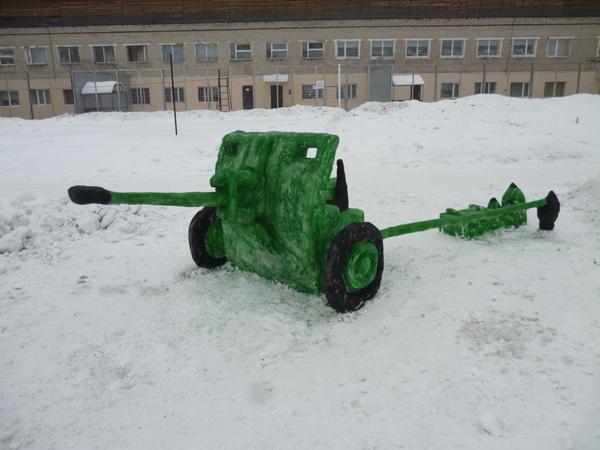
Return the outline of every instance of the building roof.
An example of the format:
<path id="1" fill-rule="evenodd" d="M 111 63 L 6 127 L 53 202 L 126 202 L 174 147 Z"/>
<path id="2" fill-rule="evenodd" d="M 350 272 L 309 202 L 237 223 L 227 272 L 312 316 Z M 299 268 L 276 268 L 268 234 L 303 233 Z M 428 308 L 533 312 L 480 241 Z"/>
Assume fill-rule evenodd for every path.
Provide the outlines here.
<path id="1" fill-rule="evenodd" d="M 308 20 L 380 19 L 472 18 L 555 17 L 600 17 L 600 1 L 596 0 L 287 0 L 69 0 L 1 0 L 0 5 L 0 28 L 15 27 L 159 24 L 175 23 L 248 22 Z"/>

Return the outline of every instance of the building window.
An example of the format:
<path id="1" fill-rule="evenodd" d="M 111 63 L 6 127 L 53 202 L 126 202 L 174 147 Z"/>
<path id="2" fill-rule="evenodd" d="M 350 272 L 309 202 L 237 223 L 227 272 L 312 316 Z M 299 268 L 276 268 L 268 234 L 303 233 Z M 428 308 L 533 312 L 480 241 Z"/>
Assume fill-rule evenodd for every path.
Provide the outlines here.
<path id="1" fill-rule="evenodd" d="M 251 44 L 247 43 L 230 43 L 230 60 L 250 60 L 252 57 L 252 53 Z"/>
<path id="2" fill-rule="evenodd" d="M 266 42 L 266 59 L 284 59 L 288 58 L 288 42 Z"/>
<path id="3" fill-rule="evenodd" d="M 175 101 L 178 102 L 184 102 L 184 88 L 176 87 L 174 91 L 175 95 Z M 165 102 L 170 103 L 173 101 L 173 92 L 172 88 L 165 88 Z"/>
<path id="4" fill-rule="evenodd" d="M 440 96 L 442 98 L 451 99 L 459 97 L 459 83 L 441 83 L 441 87 Z"/>
<path id="5" fill-rule="evenodd" d="M 51 104 L 50 89 L 33 89 L 30 91 L 31 97 L 31 101 L 33 105 L 47 105 Z"/>
<path id="6" fill-rule="evenodd" d="M 73 90 L 71 89 L 63 89 L 63 101 L 64 105 L 74 105 L 74 99 Z"/>
<path id="7" fill-rule="evenodd" d="M 341 92 L 341 98 L 343 99 L 345 100 L 350 99 L 356 99 L 357 95 L 357 84 L 349 84 L 347 85 L 342 85 L 340 90 Z M 339 96 L 340 92 L 336 89 L 336 99 L 340 98 Z"/>
<path id="8" fill-rule="evenodd" d="M 127 53 L 127 61 L 135 63 L 143 63 L 148 62 L 148 52 L 147 45 L 126 45 Z"/>
<path id="9" fill-rule="evenodd" d="M 0 107 L 5 107 L 18 106 L 20 105 L 19 100 L 19 95 L 18 91 L 0 91 Z"/>
<path id="10" fill-rule="evenodd" d="M 512 57 L 534 57 L 536 53 L 537 38 L 515 38 L 512 42 Z"/>
<path id="11" fill-rule="evenodd" d="M 596 57 L 600 58 L 600 36 L 598 39 L 598 45 L 597 50 Z"/>
<path id="12" fill-rule="evenodd" d="M 512 97 L 528 97 L 529 95 L 529 83 L 527 82 L 511 82 L 510 85 L 509 95 Z"/>
<path id="13" fill-rule="evenodd" d="M 140 88 L 131 88 L 131 98 L 132 104 L 151 104 L 150 96 L 150 92 L 149 88 L 142 87 Z M 170 91 L 169 94 L 170 96 Z"/>
<path id="14" fill-rule="evenodd" d="M 317 99 L 315 98 L 322 99 L 323 97 L 323 88 L 315 88 L 315 86 L 311 85 L 302 85 L 301 94 L 302 92 L 302 99 Z"/>
<path id="15" fill-rule="evenodd" d="M 336 52 L 336 58 L 340 59 L 355 58 L 360 58 L 360 40 L 335 40 Z"/>
<path id="16" fill-rule="evenodd" d="M 182 62 L 184 59 L 184 54 L 183 43 L 177 44 L 162 44 L 161 47 L 162 61 L 166 63 L 170 62 L 170 56 L 172 55 L 173 62 Z"/>
<path id="17" fill-rule="evenodd" d="M 406 40 L 406 47 L 405 56 L 408 58 L 428 58 L 429 54 L 430 40 Z"/>
<path id="18" fill-rule="evenodd" d="M 198 101 L 202 103 L 207 102 L 217 102 L 219 98 L 218 93 L 218 87 L 198 87 Z"/>
<path id="19" fill-rule="evenodd" d="M 474 93 L 477 94 L 495 94 L 496 92 L 496 82 L 485 82 L 483 85 L 483 91 L 482 88 L 482 83 L 480 82 L 476 82 L 475 84 Z"/>
<path id="20" fill-rule="evenodd" d="M 547 57 L 565 57 L 569 56 L 571 45 L 571 38 L 551 38 L 548 40 L 547 53 Z"/>
<path id="21" fill-rule="evenodd" d="M 446 58 L 462 58 L 464 55 L 465 39 L 442 39 L 441 42 L 441 57 Z"/>
<path id="22" fill-rule="evenodd" d="M 324 58 L 324 42 L 320 41 L 302 41 L 301 44 L 302 58 L 308 59 L 309 58 Z"/>
<path id="23" fill-rule="evenodd" d="M 497 38 L 491 38 L 487 39 L 477 39 L 477 57 L 483 58 L 490 57 L 500 57 L 501 53 L 502 40 Z"/>
<path id="24" fill-rule="evenodd" d="M 544 88 L 544 97 L 563 97 L 565 89 L 565 82 L 546 82 Z"/>
<path id="25" fill-rule="evenodd" d="M 217 43 L 199 43 L 195 44 L 196 54 L 196 61 L 217 61 Z"/>
<path id="26" fill-rule="evenodd" d="M 94 59 L 95 63 L 115 63 L 115 55 L 114 46 L 110 45 L 104 46 L 94 46 L 92 47 Z"/>
<path id="27" fill-rule="evenodd" d="M 47 49 L 44 47 L 25 47 L 24 50 L 26 63 L 29 65 L 40 65 L 47 64 Z"/>
<path id="28" fill-rule="evenodd" d="M 371 40 L 371 58 L 394 58 L 395 40 Z"/>
<path id="29" fill-rule="evenodd" d="M 15 52 L 14 48 L 0 48 L 0 65 L 14 65 L 15 63 Z"/>
<path id="30" fill-rule="evenodd" d="M 65 47 L 67 46 L 57 46 L 58 51 L 59 61 L 60 64 L 72 64 L 80 62 L 79 49 L 77 46 Z"/>

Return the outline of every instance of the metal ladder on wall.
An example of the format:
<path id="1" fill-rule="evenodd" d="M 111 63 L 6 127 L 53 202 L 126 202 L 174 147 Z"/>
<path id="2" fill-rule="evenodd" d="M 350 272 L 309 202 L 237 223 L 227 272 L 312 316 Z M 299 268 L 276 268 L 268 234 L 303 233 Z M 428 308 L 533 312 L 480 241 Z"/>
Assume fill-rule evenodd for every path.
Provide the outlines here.
<path id="1" fill-rule="evenodd" d="M 228 73 L 223 74 L 219 68 L 218 71 L 218 107 L 219 111 L 227 112 L 231 111 L 231 98 Z"/>

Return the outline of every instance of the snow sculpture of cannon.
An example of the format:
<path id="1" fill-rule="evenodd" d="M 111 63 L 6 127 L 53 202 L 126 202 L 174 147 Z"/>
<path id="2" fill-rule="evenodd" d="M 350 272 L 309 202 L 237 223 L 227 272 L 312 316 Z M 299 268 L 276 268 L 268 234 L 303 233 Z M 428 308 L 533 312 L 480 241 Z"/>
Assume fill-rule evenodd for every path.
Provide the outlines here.
<path id="1" fill-rule="evenodd" d="M 536 207 L 540 229 L 552 230 L 560 208 L 557 197 L 552 191 L 543 199 L 526 202 L 523 193 L 512 183 L 499 202 L 493 198 L 486 207 L 472 205 L 463 210 L 447 209 L 438 219 L 405 224 L 380 230 L 365 220 L 363 210 L 349 208 L 343 161 L 337 160 L 337 178 L 330 178 L 339 139 L 334 135 L 318 133 L 269 132 L 248 132 L 236 131 L 225 136 L 222 140 L 214 176 L 209 180 L 214 192 L 160 193 L 126 193 L 112 192 L 99 187 L 73 186 L 68 191 L 71 200 L 78 204 L 142 204 L 203 207 L 190 222 L 188 237 L 192 258 L 198 266 L 205 268 L 219 267 L 228 261 L 234 266 L 289 285 L 300 291 L 315 294 L 324 293 L 330 305 L 339 312 L 357 310 L 379 290 L 384 264 L 383 239 L 404 234 L 437 228 L 448 234 L 470 238 L 491 230 L 522 225 L 527 221 L 526 210 Z"/>

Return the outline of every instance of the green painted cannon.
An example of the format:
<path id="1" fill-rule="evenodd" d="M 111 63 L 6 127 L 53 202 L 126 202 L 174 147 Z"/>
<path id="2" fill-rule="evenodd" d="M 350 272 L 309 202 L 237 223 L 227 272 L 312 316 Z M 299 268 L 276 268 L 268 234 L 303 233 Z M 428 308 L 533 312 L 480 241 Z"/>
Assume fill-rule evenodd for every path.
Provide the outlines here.
<path id="1" fill-rule="evenodd" d="M 349 208 L 346 180 L 343 161 L 337 160 L 337 177 L 330 178 L 339 139 L 334 135 L 318 133 L 260 132 L 249 133 L 237 131 L 225 136 L 221 144 L 214 176 L 209 180 L 214 192 L 160 193 L 124 193 L 112 192 L 99 187 L 73 186 L 68 191 L 71 201 L 80 204 L 142 204 L 203 207 L 190 222 L 188 236 L 192 257 L 197 265 L 204 268 L 218 267 L 228 261 L 234 266 L 289 285 L 300 291 L 314 294 L 325 293 L 329 304 L 339 312 L 356 310 L 378 292 L 384 266 L 383 239 L 404 234 L 436 228 L 452 235 L 470 238 L 495 229 L 518 226 L 526 222 L 526 209 L 537 207 L 541 229 L 552 229 L 559 212 L 559 202 L 552 191 L 542 200 L 526 202 L 522 192 L 512 183 L 499 203 L 493 198 L 486 208 L 475 205 L 460 211 L 448 209 L 438 219 L 401 225 L 380 230 L 365 220 L 363 210 Z"/>

